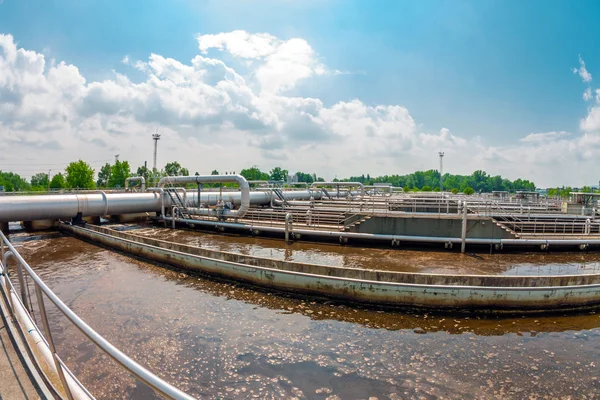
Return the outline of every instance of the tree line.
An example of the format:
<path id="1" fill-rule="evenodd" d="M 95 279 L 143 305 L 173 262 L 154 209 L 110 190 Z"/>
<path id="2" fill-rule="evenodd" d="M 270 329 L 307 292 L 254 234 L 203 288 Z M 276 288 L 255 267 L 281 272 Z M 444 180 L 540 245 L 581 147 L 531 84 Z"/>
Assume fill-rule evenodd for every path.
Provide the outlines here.
<path id="1" fill-rule="evenodd" d="M 143 176 L 147 182 L 154 180 L 158 181 L 162 176 L 189 175 L 189 170 L 181 166 L 179 162 L 175 161 L 166 164 L 164 168 L 158 171 L 152 171 L 145 166 L 137 167 L 136 174 L 132 172 L 129 162 L 117 160 L 114 164 L 107 163 L 101 167 L 96 177 L 96 172 L 89 164 L 82 160 L 78 160 L 70 163 L 64 170 L 49 177 L 48 173 L 42 172 L 33 175 L 29 182 L 17 174 L 12 172 L 0 171 L 0 186 L 3 186 L 5 191 L 44 191 L 48 189 L 84 189 L 107 188 L 124 187 L 126 178 L 133 176 Z"/>
<path id="2" fill-rule="evenodd" d="M 47 173 L 40 172 L 32 176 L 29 182 L 13 172 L 0 172 L 0 184 L 7 191 L 41 191 L 49 189 L 70 189 L 74 188 L 87 189 L 124 187 L 126 178 L 133 176 L 143 176 L 149 185 L 156 182 L 164 176 L 188 176 L 191 172 L 176 161 L 169 162 L 160 170 L 152 170 L 143 165 L 133 171 L 128 161 L 116 161 L 112 164 L 107 163 L 101 167 L 97 173 L 89 164 L 82 160 L 69 163 L 64 171 L 49 177 Z M 443 175 L 443 190 L 466 193 L 500 191 L 535 190 L 535 184 L 529 180 L 517 179 L 513 181 L 499 176 L 492 176 L 483 171 L 479 170 L 470 175 L 455 175 L 447 173 Z M 405 175 L 385 175 L 374 177 L 368 174 L 339 179 L 333 181 L 354 181 L 369 185 L 380 183 L 389 183 L 397 187 L 403 187 L 405 191 L 440 191 L 440 175 L 437 170 L 419 171 Z M 256 166 L 240 170 L 240 175 L 251 181 L 270 181 L 287 182 L 289 171 L 278 166 L 268 171 L 263 171 Z M 299 172 L 295 172 L 295 180 L 309 184 L 325 180 L 313 173 Z M 563 187 L 549 190 L 549 195 L 566 195 L 575 189 Z M 219 175 L 219 170 L 212 170 L 213 175 Z M 584 187 L 582 191 L 593 191 L 588 187 Z"/>
<path id="3" fill-rule="evenodd" d="M 514 192 L 518 190 L 523 190 L 532 191 L 536 189 L 535 184 L 529 180 L 517 179 L 513 181 L 499 176 L 492 176 L 481 170 L 477 170 L 470 175 L 455 175 L 447 173 L 443 175 L 443 187 L 445 191 L 461 192 L 465 193 L 501 191 Z M 389 183 L 396 187 L 402 187 L 406 191 L 440 191 L 440 173 L 436 170 L 429 170 L 427 171 L 417 171 L 413 173 L 405 175 L 386 175 L 375 177 L 369 175 L 353 176 L 341 181 L 347 181 L 360 182 L 366 185 L 372 185 L 378 183 Z"/>
<path id="4" fill-rule="evenodd" d="M 124 187 L 126 178 L 133 176 L 143 176 L 148 184 L 156 183 L 161 178 L 167 176 L 189 176 L 191 172 L 176 161 L 169 162 L 160 170 L 152 170 L 143 165 L 138 167 L 134 172 L 128 161 L 116 160 L 114 164 L 107 163 L 101 167 L 97 173 L 89 164 L 82 160 L 78 160 L 70 163 L 64 170 L 49 177 L 48 173 L 42 172 L 33 175 L 29 182 L 16 173 L 0 171 L 0 186 L 3 186 L 5 191 L 44 191 L 48 189 L 87 189 Z M 286 182 L 289 171 L 277 166 L 268 172 L 263 172 L 257 166 L 241 170 L 240 174 L 248 180 L 281 181 Z M 298 181 L 309 183 L 316 181 L 323 181 L 323 179 L 312 174 L 297 172 Z M 219 175 L 219 170 L 212 170 L 211 175 Z M 235 171 L 224 173 L 226 174 L 235 174 Z M 195 176 L 200 174 L 196 171 Z"/>

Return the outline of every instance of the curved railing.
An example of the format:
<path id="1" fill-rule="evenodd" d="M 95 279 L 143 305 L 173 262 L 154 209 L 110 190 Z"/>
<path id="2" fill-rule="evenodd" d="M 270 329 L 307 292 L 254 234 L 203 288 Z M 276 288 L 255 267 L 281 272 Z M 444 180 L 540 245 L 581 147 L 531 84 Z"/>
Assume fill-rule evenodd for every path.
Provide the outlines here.
<path id="1" fill-rule="evenodd" d="M 43 360 L 51 371 L 60 379 L 61 386 L 57 387 L 52 384 L 53 379 L 42 370 L 46 377 L 46 381 L 60 397 L 71 399 L 94 399 L 93 395 L 79 382 L 57 353 L 52 336 L 44 302 L 44 298 L 49 299 L 62 313 L 70 322 L 82 332 L 84 336 L 92 342 L 121 366 L 157 393 L 168 399 L 193 399 L 193 397 L 176 388 L 158 377 L 137 363 L 114 346 L 87 324 L 66 305 L 41 279 L 26 262 L 2 232 L 0 232 L 0 248 L 2 259 L 0 266 L 0 290 L 6 298 L 10 313 L 19 323 L 17 324 L 24 337 L 28 337 L 38 347 L 33 349 L 29 340 L 26 341 L 30 352 L 38 364 Z M 33 312 L 29 290 L 29 286 L 26 282 L 26 275 L 32 279 L 45 334 L 37 327 L 28 309 Z M 19 282 L 19 292 L 9 278 L 8 259 L 16 261 L 14 270 L 17 274 Z"/>

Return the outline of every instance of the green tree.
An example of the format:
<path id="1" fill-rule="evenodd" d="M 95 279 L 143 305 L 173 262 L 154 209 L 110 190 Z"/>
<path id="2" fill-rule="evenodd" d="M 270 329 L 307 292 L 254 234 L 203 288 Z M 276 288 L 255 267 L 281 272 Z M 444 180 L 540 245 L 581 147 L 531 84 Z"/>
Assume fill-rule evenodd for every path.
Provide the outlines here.
<path id="1" fill-rule="evenodd" d="M 87 163 L 82 160 L 78 160 L 77 162 L 71 162 L 66 168 L 66 185 L 70 188 L 91 189 L 95 188 L 94 175 L 94 170 Z"/>
<path id="2" fill-rule="evenodd" d="M 189 175 L 189 171 L 185 168 L 182 168 L 181 164 L 176 161 L 172 161 L 174 162 L 167 163 L 164 170 L 167 176 L 185 176 Z"/>
<path id="3" fill-rule="evenodd" d="M 298 179 L 298 182 L 304 182 L 310 184 L 314 182 L 315 181 L 314 176 L 314 174 L 310 174 L 299 172 L 297 172 L 296 175 Z"/>
<path id="4" fill-rule="evenodd" d="M 263 181 L 269 180 L 269 176 L 268 174 L 261 171 L 257 166 L 253 166 L 253 167 L 247 169 L 243 169 L 240 173 L 240 175 L 241 175 L 248 180 L 265 180 Z"/>
<path id="5" fill-rule="evenodd" d="M 217 170 L 213 170 L 211 173 L 211 175 L 219 175 L 219 171 Z"/>
<path id="6" fill-rule="evenodd" d="M 108 183 L 109 187 L 124 187 L 126 178 L 130 177 L 131 175 L 129 163 L 126 161 L 121 161 L 117 160 L 113 166 L 111 167 L 111 171 Z"/>
<path id="7" fill-rule="evenodd" d="M 57 173 L 59 174 L 54 175 L 51 180 L 50 183 L 50 188 L 53 189 L 61 189 L 66 187 L 66 182 L 63 174 L 61 173 Z"/>
<path id="8" fill-rule="evenodd" d="M 3 186 L 5 191 L 21 191 L 28 190 L 30 187 L 29 183 L 19 175 L 12 172 L 6 172 L 0 171 L 0 186 Z"/>
<path id="9" fill-rule="evenodd" d="M 470 195 L 474 194 L 474 189 L 470 187 L 466 187 L 463 192 L 466 195 Z"/>
<path id="10" fill-rule="evenodd" d="M 96 183 L 98 187 L 106 187 L 109 183 L 112 171 L 111 166 L 108 162 L 105 165 L 101 167 L 98 176 Z"/>
<path id="11" fill-rule="evenodd" d="M 479 170 L 468 176 L 458 175 L 444 174 L 444 189 L 449 190 L 456 189 L 462 191 L 468 187 L 472 188 L 478 192 L 489 192 L 495 190 L 511 191 L 520 190 L 535 190 L 535 184 L 529 180 L 518 179 L 513 182 L 500 176 L 490 176 L 485 171 Z M 348 178 L 342 179 L 342 181 L 357 181 L 367 183 L 389 183 L 396 187 L 417 188 L 428 186 L 434 188 L 438 186 L 440 177 L 439 171 L 435 170 L 430 170 L 426 171 L 416 171 L 410 174 L 404 175 L 386 175 L 375 177 L 368 175 L 352 176 Z"/>
<path id="12" fill-rule="evenodd" d="M 589 186 L 583 186 L 581 190 L 581 192 L 586 193 L 592 193 L 593 191 L 591 187 Z"/>
<path id="13" fill-rule="evenodd" d="M 288 171 L 283 169 L 280 167 L 275 167 L 270 172 L 270 179 L 274 181 L 287 181 Z"/>
<path id="14" fill-rule="evenodd" d="M 151 171 L 145 166 L 141 166 L 137 168 L 136 175 L 139 176 L 143 176 L 146 181 L 148 185 L 149 183 L 149 179 L 151 175 Z"/>
<path id="15" fill-rule="evenodd" d="M 46 189 L 48 186 L 48 174 L 46 173 L 38 173 L 34 175 L 33 175 L 30 180 L 32 188 Z"/>
<path id="16" fill-rule="evenodd" d="M 422 187 L 421 190 L 421 191 L 426 192 L 431 192 L 432 190 L 432 188 L 430 186 L 426 185 Z"/>

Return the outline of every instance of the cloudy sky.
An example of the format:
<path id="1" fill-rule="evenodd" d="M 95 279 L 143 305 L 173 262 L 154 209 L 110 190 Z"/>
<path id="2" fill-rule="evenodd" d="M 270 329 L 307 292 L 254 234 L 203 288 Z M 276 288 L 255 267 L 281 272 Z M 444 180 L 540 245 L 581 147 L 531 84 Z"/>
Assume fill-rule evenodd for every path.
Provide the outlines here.
<path id="1" fill-rule="evenodd" d="M 600 177 L 600 26 L 600 4 L 595 1 L 500 1 L 422 0 L 418 1 L 288 0 L 126 1 L 115 0 L 0 0 L 0 168 L 28 177 L 37 172 L 62 169 L 70 161 L 82 158 L 97 169 L 116 154 L 136 167 L 145 163 L 152 164 L 152 132 L 160 132 L 158 166 L 177 159 L 192 172 L 237 171 L 255 164 L 265 171 L 277 166 L 330 178 L 361 174 L 401 174 L 438 167 L 438 151 L 445 151 L 445 172 L 468 174 L 479 168 L 491 174 L 532 180 L 539 186 L 598 184 Z"/>

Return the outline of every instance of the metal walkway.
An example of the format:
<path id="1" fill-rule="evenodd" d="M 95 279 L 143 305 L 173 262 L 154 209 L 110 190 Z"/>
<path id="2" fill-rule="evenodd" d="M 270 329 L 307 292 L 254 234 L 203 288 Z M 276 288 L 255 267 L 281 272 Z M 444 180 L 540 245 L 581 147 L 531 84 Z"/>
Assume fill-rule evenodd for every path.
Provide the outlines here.
<path id="1" fill-rule="evenodd" d="M 45 398 L 38 391 L 32 382 L 23 359 L 19 356 L 19 352 L 15 348 L 15 344 L 12 340 L 8 332 L 7 320 L 0 314 L 0 399 L 20 400 L 21 399 L 36 399 Z"/>

